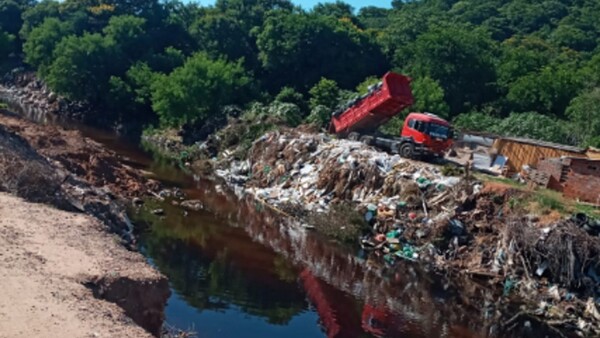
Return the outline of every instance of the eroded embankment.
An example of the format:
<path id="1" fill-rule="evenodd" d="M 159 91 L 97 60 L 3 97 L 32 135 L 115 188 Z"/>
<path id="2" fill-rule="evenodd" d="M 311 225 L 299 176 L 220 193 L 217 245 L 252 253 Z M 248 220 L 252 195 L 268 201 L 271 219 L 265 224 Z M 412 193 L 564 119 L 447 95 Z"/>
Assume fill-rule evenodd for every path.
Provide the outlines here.
<path id="1" fill-rule="evenodd" d="M 143 337 L 159 334 L 163 318 L 163 307 L 169 291 L 166 278 L 146 264 L 144 258 L 137 253 L 128 251 L 106 231 L 105 226 L 91 217 L 57 210 L 45 205 L 26 202 L 19 198 L 0 193 L 0 283 L 3 295 L 0 299 L 0 337 Z"/>
<path id="2" fill-rule="evenodd" d="M 0 257 L 0 274 L 7 277 L 0 280 L 0 288 L 11 296 L 0 300 L 1 333 L 10 336 L 107 336 L 144 336 L 149 334 L 131 324 L 131 320 L 156 336 L 160 333 L 169 289 L 166 278 L 148 265 L 141 254 L 127 251 L 124 245 L 133 246 L 132 225 L 123 208 L 126 199 L 151 193 L 160 184 L 146 179 L 137 171 L 122 164 L 114 154 L 75 131 L 68 131 L 58 127 L 37 125 L 4 112 L 0 116 L 0 191 L 8 192 L 32 202 L 43 203 L 65 210 L 58 211 L 41 204 L 31 204 L 19 199 L 2 194 L 0 205 L 0 238 L 2 250 Z M 81 212 L 90 215 L 74 214 L 66 211 Z M 54 324 L 46 328 L 46 321 Z"/>
<path id="3" fill-rule="evenodd" d="M 444 176 L 439 167 L 384 154 L 357 142 L 333 139 L 325 135 L 289 131 L 269 133 L 256 141 L 246 161 L 234 161 L 228 169 L 217 172 L 231 184 L 238 186 L 237 191 L 250 194 L 267 203 L 315 225 L 318 229 L 342 238 L 352 238 L 347 233 L 359 237 L 363 249 L 379 257 L 390 266 L 401 260 L 417 261 L 443 272 L 476 278 L 498 291 L 491 299 L 509 304 L 511 300 L 525 303 L 512 322 L 540 320 L 564 332 L 595 336 L 599 334 L 600 315 L 596 303 L 600 279 L 596 272 L 600 265 L 600 238 L 582 222 L 560 219 L 549 222 L 529 213 L 520 206 L 527 192 L 484 184 L 472 179 Z M 338 209 L 349 202 L 366 222 L 357 222 L 350 209 Z"/>
<path id="4" fill-rule="evenodd" d="M 82 136 L 80 132 L 67 130 L 54 126 L 39 125 L 11 115 L 7 112 L 0 112 L 0 142 L 3 156 L 0 160 L 0 171 L 2 175 L 0 182 L 0 189 L 13 193 L 30 201 L 48 203 L 63 209 L 81 211 L 97 217 L 108 225 L 112 231 L 118 234 L 129 244 L 133 243 L 132 226 L 122 206 L 123 201 L 148 194 L 159 189 L 160 183 L 145 178 L 136 170 L 121 163 L 116 154 L 105 149 L 99 144 Z"/>

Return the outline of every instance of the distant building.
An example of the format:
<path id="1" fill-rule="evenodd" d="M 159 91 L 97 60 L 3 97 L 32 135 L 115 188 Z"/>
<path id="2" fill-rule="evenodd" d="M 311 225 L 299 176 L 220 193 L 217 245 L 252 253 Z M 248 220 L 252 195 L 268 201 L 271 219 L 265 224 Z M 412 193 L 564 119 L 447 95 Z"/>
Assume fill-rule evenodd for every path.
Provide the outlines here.
<path id="1" fill-rule="evenodd" d="M 496 138 L 492 147 L 492 152 L 498 155 L 502 155 L 506 160 L 504 168 L 504 175 L 511 176 L 520 172 L 525 165 L 534 166 L 540 161 L 544 159 L 565 157 L 580 158 L 587 158 L 586 150 L 581 148 L 542 141 L 528 139 L 524 138 L 503 137 Z"/>
<path id="2" fill-rule="evenodd" d="M 546 184 L 540 184 L 554 190 L 561 191 L 565 197 L 566 197 L 593 204 L 600 205 L 600 159 L 578 158 L 567 157 L 563 158 L 558 158 L 546 159 L 539 162 L 537 166 L 537 171 L 546 178 L 547 176 Z"/>

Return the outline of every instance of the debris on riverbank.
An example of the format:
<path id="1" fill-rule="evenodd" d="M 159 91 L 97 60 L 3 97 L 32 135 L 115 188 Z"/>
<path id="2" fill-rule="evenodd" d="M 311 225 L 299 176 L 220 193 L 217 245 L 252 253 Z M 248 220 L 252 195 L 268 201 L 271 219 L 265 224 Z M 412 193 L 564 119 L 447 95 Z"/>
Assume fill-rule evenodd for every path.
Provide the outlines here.
<path id="1" fill-rule="evenodd" d="M 78 130 L 67 130 L 61 127 L 37 124 L 7 113 L 0 113 L 0 125 L 4 126 L 6 130 L 15 134 L 27 141 L 36 152 L 52 161 L 65 170 L 81 178 L 93 186 L 107 190 L 119 197 L 127 199 L 147 195 L 152 191 L 157 192 L 160 188 L 160 184 L 156 181 L 145 177 L 138 171 L 122 163 L 117 155 L 96 142 L 83 136 Z"/>
<path id="2" fill-rule="evenodd" d="M 87 123 L 101 124 L 107 121 L 92 121 L 91 117 L 99 114 L 92 114 L 93 110 L 90 106 L 80 102 L 74 102 L 67 100 L 54 92 L 42 81 L 38 79 L 35 73 L 20 69 L 16 69 L 4 75 L 0 82 L 0 99 L 7 102 L 9 106 L 13 106 L 21 108 L 27 116 L 39 121 L 50 121 L 61 118 L 66 119 L 66 118 Z"/>
<path id="3" fill-rule="evenodd" d="M 503 289 L 504 297 L 522 299 L 526 305 L 522 312 L 528 316 L 539 318 L 554 327 L 586 335 L 600 335 L 600 317 L 596 308 L 600 278 L 595 277 L 600 264 L 600 238 L 572 221 L 559 219 L 547 222 L 528 214 L 519 204 L 526 192 L 482 183 L 469 177 L 444 176 L 438 166 L 404 159 L 375 150 L 361 143 L 334 139 L 327 135 L 289 131 L 267 133 L 255 142 L 246 161 L 232 161 L 230 167 L 216 172 L 240 192 L 248 193 L 271 206 L 306 221 L 313 215 L 327 215 L 335 205 L 350 203 L 364 216 L 365 229 L 360 238 L 361 246 L 391 265 L 398 260 L 419 261 L 446 273 L 467 275 Z M 356 234 L 356 228 L 344 223 L 349 220 L 345 218 L 335 225 L 342 232 L 349 228 Z"/>
<path id="4" fill-rule="evenodd" d="M 100 145 L 84 137 L 78 131 L 68 131 L 58 127 L 39 125 L 1 112 L 0 117 L 0 170 L 2 174 L 0 180 L 0 189 L 34 202 L 48 203 L 65 210 L 85 212 L 102 220 L 130 246 L 134 241 L 133 227 L 126 214 L 122 202 L 134 197 L 144 196 L 158 190 L 161 184 L 145 178 L 137 171 L 122 164 L 115 154 L 105 149 Z"/>

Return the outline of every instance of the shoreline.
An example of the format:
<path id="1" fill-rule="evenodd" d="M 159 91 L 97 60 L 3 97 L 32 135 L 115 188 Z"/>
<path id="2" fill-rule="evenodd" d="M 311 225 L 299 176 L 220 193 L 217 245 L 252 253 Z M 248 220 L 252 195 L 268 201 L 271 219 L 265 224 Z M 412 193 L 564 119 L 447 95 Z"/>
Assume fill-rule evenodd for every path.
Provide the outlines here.
<path id="1" fill-rule="evenodd" d="M 369 148 L 359 143 L 333 139 L 329 136 L 284 129 L 280 132 L 264 134 L 249 152 L 249 160 L 230 157 L 227 151 L 216 161 L 192 157 L 202 155 L 202 145 L 182 146 L 176 138 L 146 137 L 143 141 L 151 143 L 160 154 L 182 165 L 198 175 L 210 174 L 221 178 L 240 196 L 247 194 L 261 202 L 295 216 L 310 227 L 312 222 L 333 223 L 332 229 L 316 229 L 334 238 L 342 231 L 343 239 L 360 240 L 364 248 L 378 256 L 386 266 L 393 268 L 397 261 L 408 260 L 431 266 L 440 272 L 481 281 L 490 288 L 505 294 L 495 297 L 496 302 L 511 302 L 510 298 L 521 297 L 527 304 L 514 320 L 546 323 L 550 329 L 591 334 L 599 333 L 596 304 L 586 298 L 591 289 L 584 289 L 574 293 L 569 286 L 593 277 L 593 262 L 586 263 L 584 275 L 578 275 L 573 279 L 562 279 L 570 273 L 557 264 L 541 262 L 538 254 L 555 256 L 556 252 L 525 243 L 519 242 L 519 238 L 542 238 L 556 244 L 564 233 L 575 233 L 575 241 L 587 241 L 587 236 L 578 225 L 556 216 L 541 220 L 523 210 L 512 209 L 528 198 L 529 192 L 515 189 L 509 185 L 465 182 L 461 179 L 449 181 L 440 168 L 423 163 L 400 159 Z M 331 206 L 349 204 L 357 216 L 368 218 L 368 226 L 347 227 L 349 213 L 330 214 Z M 587 252 L 570 252 L 576 261 L 584 260 L 600 247 L 593 239 Z M 398 214 L 400 203 L 409 208 Z M 428 198 L 419 197 L 419 191 L 428 193 Z M 532 274 L 546 264 L 539 276 Z M 331 147 L 344 148 L 332 154 Z M 513 243 L 519 243 L 520 248 L 515 252 Z M 198 154 L 188 151 L 198 147 Z M 182 159 L 183 150 L 190 157 Z M 564 249 L 558 244 L 556 250 Z"/>
<path id="2" fill-rule="evenodd" d="M 122 164 L 116 155 L 99 144 L 82 136 L 80 132 L 49 125 L 40 125 L 5 112 L 0 112 L 0 205 L 0 242 L 3 249 L 0 255 L 0 269 L 3 276 L 0 286 L 8 295 L 0 305 L 0 332 L 13 337 L 47 336 L 100 337 L 123 336 L 158 336 L 162 334 L 165 306 L 170 293 L 167 278 L 148 264 L 142 254 L 136 252 L 133 226 L 126 213 L 125 205 L 142 196 L 149 196 L 161 187 L 158 182 L 147 179 L 137 170 Z"/>

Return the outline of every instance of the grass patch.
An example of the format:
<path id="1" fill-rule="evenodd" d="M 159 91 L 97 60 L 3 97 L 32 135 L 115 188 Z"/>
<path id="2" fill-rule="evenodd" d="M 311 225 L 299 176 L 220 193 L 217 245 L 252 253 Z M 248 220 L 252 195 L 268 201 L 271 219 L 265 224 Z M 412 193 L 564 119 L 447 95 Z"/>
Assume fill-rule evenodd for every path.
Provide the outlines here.
<path id="1" fill-rule="evenodd" d="M 600 218 L 600 208 L 597 207 L 592 205 L 579 203 L 580 202 L 575 202 L 573 206 L 573 210 L 578 213 L 584 213 L 595 218 Z"/>
<path id="2" fill-rule="evenodd" d="M 553 210 L 557 211 L 563 214 L 567 211 L 566 205 L 566 201 L 559 192 L 543 189 L 538 191 L 534 192 L 534 200 L 544 211 L 549 210 L 547 211 Z"/>
<path id="3" fill-rule="evenodd" d="M 509 178 L 494 176 L 489 175 L 481 173 L 476 173 L 475 172 L 474 177 L 484 182 L 492 182 L 504 184 L 517 189 L 522 190 L 526 188 L 526 184 L 521 183 Z"/>
<path id="4" fill-rule="evenodd" d="M 552 213 L 557 213 L 563 216 L 569 216 L 578 213 L 583 213 L 595 218 L 600 218 L 600 208 L 563 197 L 560 192 L 544 188 L 531 189 L 525 184 L 507 178 L 492 176 L 476 172 L 475 177 L 483 182 L 500 183 L 523 192 L 525 196 L 515 197 L 511 197 L 508 201 L 509 208 L 514 211 L 520 209 L 526 212 L 538 215 L 548 215 Z"/>

